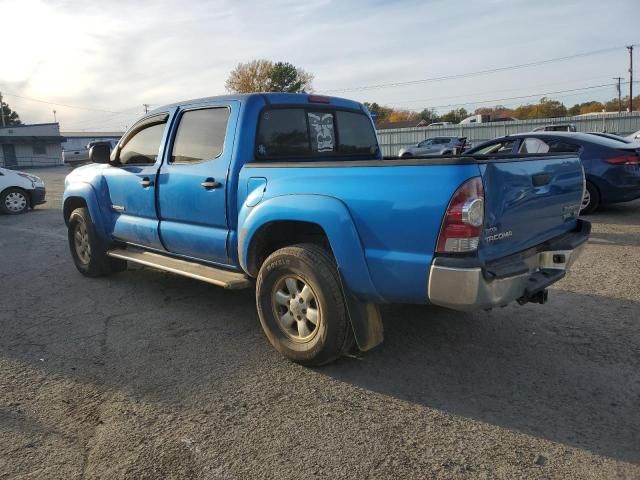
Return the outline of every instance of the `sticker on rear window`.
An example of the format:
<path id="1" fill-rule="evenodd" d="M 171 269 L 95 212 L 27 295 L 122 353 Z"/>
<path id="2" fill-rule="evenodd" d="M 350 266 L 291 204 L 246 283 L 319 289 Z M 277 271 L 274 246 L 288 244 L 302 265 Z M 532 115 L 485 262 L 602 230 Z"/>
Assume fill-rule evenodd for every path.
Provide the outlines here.
<path id="1" fill-rule="evenodd" d="M 321 152 L 332 152 L 335 150 L 334 117 L 332 113 L 315 112 L 316 113 L 308 112 L 308 118 L 311 135 L 312 151 L 320 153 Z"/>

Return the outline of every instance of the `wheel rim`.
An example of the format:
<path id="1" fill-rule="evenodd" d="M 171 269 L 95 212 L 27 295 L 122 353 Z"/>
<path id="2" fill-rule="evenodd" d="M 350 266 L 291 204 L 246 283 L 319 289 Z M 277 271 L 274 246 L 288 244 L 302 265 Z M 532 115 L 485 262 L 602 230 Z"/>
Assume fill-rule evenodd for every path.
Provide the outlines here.
<path id="1" fill-rule="evenodd" d="M 591 197 L 590 193 L 588 189 L 585 189 L 581 205 L 581 210 L 583 210 L 587 208 L 590 203 L 591 199 Z"/>
<path id="2" fill-rule="evenodd" d="M 78 222 L 75 227 L 74 232 L 74 244 L 76 253 L 79 259 L 82 263 L 86 265 L 90 262 L 91 254 L 91 248 L 89 242 L 89 237 L 88 232 L 86 226 L 84 222 Z"/>
<path id="3" fill-rule="evenodd" d="M 24 194 L 17 192 L 10 192 L 5 198 L 5 205 L 8 210 L 12 212 L 19 212 L 24 210 L 27 206 L 27 200 Z"/>
<path id="4" fill-rule="evenodd" d="M 298 276 L 288 275 L 276 282 L 272 294 L 273 311 L 277 322 L 283 332 L 293 341 L 302 343 L 310 341 L 319 330 L 322 320 L 322 316 L 316 294 L 310 286 Z"/>

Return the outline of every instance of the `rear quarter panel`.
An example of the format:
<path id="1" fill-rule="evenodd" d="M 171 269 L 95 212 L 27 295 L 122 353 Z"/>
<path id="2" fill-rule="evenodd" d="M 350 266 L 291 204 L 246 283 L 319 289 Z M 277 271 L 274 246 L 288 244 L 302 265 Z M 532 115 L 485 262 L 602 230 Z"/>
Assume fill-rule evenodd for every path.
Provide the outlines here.
<path id="1" fill-rule="evenodd" d="M 479 173 L 478 165 L 382 166 L 367 166 L 347 167 L 335 166 L 317 167 L 310 162 L 302 166 L 298 163 L 285 166 L 271 167 L 256 162 L 245 166 L 239 174 L 238 209 L 246 211 L 256 207 L 247 207 L 248 186 L 253 178 L 265 178 L 267 182 L 262 202 L 281 196 L 288 196 L 288 201 L 295 205 L 298 195 L 314 194 L 337 199 L 346 206 L 355 226 L 373 285 L 382 301 L 420 303 L 425 302 L 429 268 L 443 215 L 453 193 L 463 182 Z M 314 213 L 310 209 L 308 221 L 314 222 Z M 343 241 L 349 241 L 346 235 Z"/>

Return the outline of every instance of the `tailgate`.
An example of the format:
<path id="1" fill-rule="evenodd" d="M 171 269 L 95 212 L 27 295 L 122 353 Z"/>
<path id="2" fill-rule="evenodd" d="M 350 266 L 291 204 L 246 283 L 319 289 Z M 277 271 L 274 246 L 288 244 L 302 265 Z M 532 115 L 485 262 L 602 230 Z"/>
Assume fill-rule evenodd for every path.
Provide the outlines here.
<path id="1" fill-rule="evenodd" d="M 583 191 L 584 178 L 582 166 L 578 157 L 574 155 L 551 156 L 541 155 L 524 155 L 513 159 L 497 158 L 478 159 L 485 193 L 485 221 L 479 247 L 479 256 L 488 261 L 522 251 L 574 229 L 579 212 Z"/>

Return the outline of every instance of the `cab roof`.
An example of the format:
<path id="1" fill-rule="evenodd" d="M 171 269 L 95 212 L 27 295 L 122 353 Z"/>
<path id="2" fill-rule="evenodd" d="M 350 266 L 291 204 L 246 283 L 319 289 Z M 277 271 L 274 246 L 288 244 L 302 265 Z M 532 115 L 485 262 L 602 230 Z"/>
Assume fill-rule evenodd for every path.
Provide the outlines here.
<path id="1" fill-rule="evenodd" d="M 364 108 L 359 102 L 338 97 L 326 96 L 313 94 L 301 93 L 259 92 L 260 93 L 240 94 L 234 94 L 199 98 L 177 102 L 159 107 L 150 112 L 150 114 L 164 112 L 171 108 L 197 104 L 204 104 L 225 101 L 237 101 L 246 102 L 254 100 L 261 100 L 264 104 L 285 105 L 315 105 L 334 106 L 365 111 Z"/>

